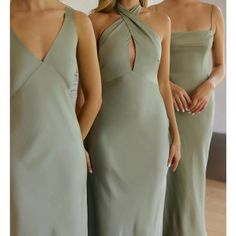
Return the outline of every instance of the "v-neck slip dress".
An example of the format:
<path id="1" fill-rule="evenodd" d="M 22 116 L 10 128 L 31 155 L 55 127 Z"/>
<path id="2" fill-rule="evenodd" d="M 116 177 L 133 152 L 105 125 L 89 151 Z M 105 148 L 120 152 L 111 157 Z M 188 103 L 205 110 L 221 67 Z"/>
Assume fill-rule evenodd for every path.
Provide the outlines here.
<path id="1" fill-rule="evenodd" d="M 65 16 L 63 25 L 44 60 L 40 60 L 29 51 L 11 29 L 11 236 L 87 236 L 87 207 L 86 184 L 87 172 L 83 144 L 79 125 L 77 121 L 72 100 L 70 96 L 70 90 L 77 67 L 76 50 L 78 39 L 72 9 L 66 8 Z"/>
<path id="2" fill-rule="evenodd" d="M 164 236 L 206 236 L 205 217 L 205 188 L 206 170 L 209 150 L 213 127 L 214 113 L 214 93 L 213 93 L 207 106 L 204 111 L 193 116 L 187 112 L 176 112 L 176 117 L 181 139 L 181 161 L 175 173 L 169 172 L 168 175 L 164 225 Z M 189 95 L 201 84 L 209 77 L 210 59 L 213 42 L 214 34 L 212 30 L 205 30 L 207 31 L 181 32 L 172 33 L 171 41 L 170 60 L 170 80 L 174 83 L 185 89 Z"/>
<path id="3" fill-rule="evenodd" d="M 94 172 L 89 178 L 88 186 L 89 204 L 89 236 L 162 236 L 164 204 L 166 185 L 167 163 L 169 151 L 169 123 L 163 99 L 159 91 L 157 75 L 161 54 L 161 42 L 157 33 L 138 17 L 142 6 L 138 5 L 129 11 L 118 3 L 116 10 L 121 17 L 105 30 L 100 38 L 98 45 L 99 60 L 101 69 L 103 92 L 103 104 L 86 141 L 86 146 L 93 164 Z M 136 53 L 134 67 L 130 65 L 129 44 L 133 38 Z"/>

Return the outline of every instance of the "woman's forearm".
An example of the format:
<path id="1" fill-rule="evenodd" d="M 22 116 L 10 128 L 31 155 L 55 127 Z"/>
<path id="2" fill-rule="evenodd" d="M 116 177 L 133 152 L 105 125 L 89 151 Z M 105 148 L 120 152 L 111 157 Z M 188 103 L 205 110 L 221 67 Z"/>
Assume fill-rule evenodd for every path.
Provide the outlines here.
<path id="1" fill-rule="evenodd" d="M 170 128 L 170 132 L 173 139 L 179 139 L 179 134 L 177 125 L 175 115 L 173 104 L 172 93 L 171 95 L 170 83 L 164 85 L 160 85 L 160 92 L 163 98 L 167 114 L 169 120 Z"/>
<path id="2" fill-rule="evenodd" d="M 77 97 L 75 107 L 75 111 L 78 119 L 79 113 L 84 104 L 84 102 L 85 100 L 83 91 L 80 85 L 80 83 L 77 90 Z"/>
<path id="3" fill-rule="evenodd" d="M 210 81 L 213 87 L 214 88 L 215 88 L 224 80 L 225 76 L 225 69 L 224 65 L 215 65 L 213 68 L 211 73 L 208 78 L 208 81 Z"/>
<path id="4" fill-rule="evenodd" d="M 102 103 L 101 98 L 93 99 L 95 98 L 85 98 L 82 107 L 76 112 L 78 121 L 80 126 L 82 136 L 83 140 L 84 140 L 89 132 L 90 128 L 91 128 L 93 123 L 100 108 Z"/>

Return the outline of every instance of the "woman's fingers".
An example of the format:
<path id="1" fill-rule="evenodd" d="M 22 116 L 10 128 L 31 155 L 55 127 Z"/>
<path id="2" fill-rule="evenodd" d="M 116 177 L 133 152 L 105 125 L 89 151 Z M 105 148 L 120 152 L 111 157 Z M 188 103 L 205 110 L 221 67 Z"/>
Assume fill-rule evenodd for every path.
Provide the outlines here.
<path id="1" fill-rule="evenodd" d="M 175 100 L 177 104 L 180 111 L 184 112 L 185 110 L 181 100 L 178 96 L 175 96 Z"/>
<path id="2" fill-rule="evenodd" d="M 179 160 L 178 160 L 174 158 L 173 157 L 172 166 L 172 171 L 175 172 L 179 164 Z"/>
<path id="3" fill-rule="evenodd" d="M 184 110 L 182 110 L 183 112 L 188 111 L 188 103 L 185 98 L 184 95 L 180 95 L 179 97 L 181 101 L 184 108 Z"/>
<path id="4" fill-rule="evenodd" d="M 190 111 L 194 116 L 195 112 L 196 114 L 199 107 L 200 107 L 201 103 L 198 102 L 196 106 L 192 109 Z"/>
<path id="5" fill-rule="evenodd" d="M 199 113 L 201 109 L 205 104 L 207 102 L 203 101 L 201 102 L 199 102 L 197 106 L 196 105 L 195 109 L 192 110 L 192 113 Z"/>
<path id="6" fill-rule="evenodd" d="M 170 154 L 167 162 L 167 166 L 170 167 L 172 165 L 173 157 L 171 154 L 170 152 Z"/>
<path id="7" fill-rule="evenodd" d="M 201 112 L 205 110 L 207 106 L 207 103 L 205 103 L 199 110 L 199 112 Z"/>
<path id="8" fill-rule="evenodd" d="M 167 165 L 172 168 L 172 171 L 176 171 L 177 168 L 179 163 L 180 159 L 175 156 L 175 154 L 171 154 L 173 155 L 169 157 Z"/>
<path id="9" fill-rule="evenodd" d="M 174 155 L 173 144 L 172 144 L 170 148 L 168 162 L 167 160 L 167 165 L 169 168 L 172 164 Z"/>
<path id="10" fill-rule="evenodd" d="M 173 100 L 174 106 L 177 112 L 179 112 L 179 108 L 174 98 Z"/>
<path id="11" fill-rule="evenodd" d="M 192 112 L 198 105 L 200 101 L 199 100 L 199 99 L 194 98 L 190 107 L 190 110 L 191 114 Z"/>
<path id="12" fill-rule="evenodd" d="M 185 93 L 182 95 L 175 95 L 174 100 L 174 105 L 176 110 L 184 112 L 184 111 L 188 111 L 194 115 L 195 113 L 199 113 L 203 108 L 206 102 L 202 99 L 200 99 L 194 98 L 192 102 L 191 101 L 191 100 L 187 93 L 185 95 Z"/>
<path id="13" fill-rule="evenodd" d="M 178 156 L 176 151 L 174 151 L 176 150 L 171 148 L 170 153 L 167 164 L 169 168 L 170 166 L 172 169 L 172 171 L 176 171 L 177 168 L 180 160 L 180 156 Z"/>
<path id="14" fill-rule="evenodd" d="M 188 108 L 189 110 L 189 106 L 190 106 L 192 102 L 190 97 L 187 93 L 186 90 L 183 94 L 183 95 L 185 98 L 188 104 Z"/>
<path id="15" fill-rule="evenodd" d="M 87 166 L 89 173 L 90 173 L 92 174 L 93 170 L 92 172 L 92 167 L 91 160 L 90 160 L 88 152 L 85 150 L 85 154 Z"/>
<path id="16" fill-rule="evenodd" d="M 189 96 L 185 90 L 179 86 L 173 83 L 171 83 L 171 89 L 173 97 L 176 103 L 175 105 L 175 109 L 177 105 L 178 109 L 175 110 L 179 111 L 179 110 L 183 112 L 190 110 L 189 109 L 189 107 L 191 103 L 191 100 Z"/>
<path id="17" fill-rule="evenodd" d="M 189 111 L 189 107 L 191 103 L 191 99 L 190 98 L 186 92 L 185 90 L 183 91 L 182 91 L 178 93 L 175 94 L 174 99 L 175 99 L 179 109 L 183 112 L 188 111 Z"/>

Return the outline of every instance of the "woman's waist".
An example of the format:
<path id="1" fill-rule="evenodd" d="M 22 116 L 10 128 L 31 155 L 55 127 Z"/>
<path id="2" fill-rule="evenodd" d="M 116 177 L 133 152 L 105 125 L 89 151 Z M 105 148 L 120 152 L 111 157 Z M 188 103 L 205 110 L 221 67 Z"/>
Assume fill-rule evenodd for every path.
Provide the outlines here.
<path id="1" fill-rule="evenodd" d="M 171 72 L 170 75 L 170 81 L 184 88 L 185 89 L 190 89 L 190 90 L 194 89 L 200 85 L 201 84 L 208 79 L 209 74 L 207 73 L 202 74 L 200 73 L 195 73 L 175 72 Z"/>
<path id="2" fill-rule="evenodd" d="M 143 65 L 141 66 L 143 67 L 134 67 L 133 69 L 129 66 L 130 67 L 114 68 L 116 69 L 107 67 L 105 68 L 101 68 L 101 76 L 102 84 L 105 84 L 113 81 L 119 79 L 124 79 L 122 78 L 129 79 L 134 79 L 139 80 L 141 79 L 147 82 L 152 82 L 156 83 L 157 81 L 157 71 L 158 67 L 156 65 L 155 67 L 148 65 L 147 66 Z"/>
<path id="3" fill-rule="evenodd" d="M 145 105 L 131 104 L 129 103 L 123 106 L 111 106 L 105 103 L 101 108 L 93 125 L 98 128 L 101 127 L 119 127 L 123 128 L 127 127 L 128 128 L 135 124 L 137 129 L 141 129 L 146 126 L 152 125 L 153 129 L 158 128 L 162 128 L 166 127 L 168 130 L 169 124 L 168 119 L 165 108 L 162 104 L 156 104 L 156 106 L 151 105 L 149 108 L 147 103 L 145 107 Z"/>
<path id="4" fill-rule="evenodd" d="M 166 111 L 163 99 L 157 87 L 152 89 L 146 89 L 144 88 L 141 92 L 141 89 L 135 89 L 131 90 L 127 89 L 127 91 L 121 90 L 104 91 L 103 99 L 103 103 L 99 112 L 98 117 L 101 119 L 110 120 L 111 116 L 117 120 L 125 120 L 132 123 L 135 119 L 136 122 L 140 121 L 140 124 L 147 121 L 155 119 L 156 121 L 161 120 L 166 118 Z"/>

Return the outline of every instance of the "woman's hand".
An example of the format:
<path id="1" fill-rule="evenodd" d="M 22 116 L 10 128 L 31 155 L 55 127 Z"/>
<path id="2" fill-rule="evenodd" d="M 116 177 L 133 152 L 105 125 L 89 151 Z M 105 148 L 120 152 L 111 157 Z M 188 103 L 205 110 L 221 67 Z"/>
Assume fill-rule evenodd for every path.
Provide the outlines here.
<path id="1" fill-rule="evenodd" d="M 175 172 L 177 168 L 181 157 L 180 150 L 180 138 L 178 137 L 179 138 L 174 138 L 170 148 L 169 157 L 167 165 L 172 168 L 173 172 Z"/>
<path id="2" fill-rule="evenodd" d="M 197 88 L 194 92 L 191 97 L 192 101 L 192 103 L 190 107 L 190 111 L 189 112 L 193 114 L 201 112 L 206 108 L 210 98 L 210 96 L 214 88 L 214 86 L 210 80 L 207 80 Z"/>
<path id="3" fill-rule="evenodd" d="M 89 155 L 89 154 L 86 149 L 84 149 L 85 151 L 85 156 L 88 170 L 91 175 L 93 171 L 92 170 L 92 166 L 91 161 Z"/>
<path id="4" fill-rule="evenodd" d="M 171 82 L 170 84 L 171 86 L 171 90 L 173 98 L 174 105 L 175 109 L 179 112 L 179 111 L 186 112 L 184 111 L 189 111 L 189 108 L 191 104 L 191 99 L 185 90 L 179 86 Z"/>

